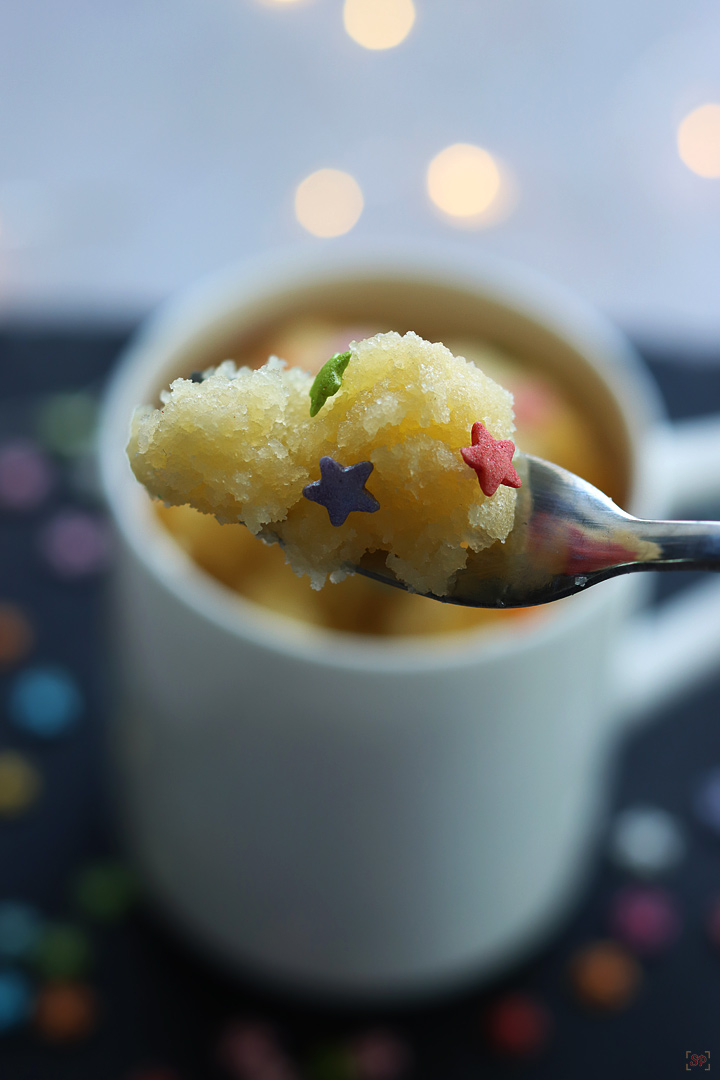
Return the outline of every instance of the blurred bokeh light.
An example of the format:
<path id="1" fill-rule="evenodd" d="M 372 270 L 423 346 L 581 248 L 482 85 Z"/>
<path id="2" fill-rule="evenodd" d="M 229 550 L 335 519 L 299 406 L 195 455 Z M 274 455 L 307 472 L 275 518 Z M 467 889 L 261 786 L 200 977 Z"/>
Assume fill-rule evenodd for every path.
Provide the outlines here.
<path id="1" fill-rule="evenodd" d="M 498 162 L 487 150 L 471 144 L 459 143 L 447 147 L 436 155 L 430 163 L 427 174 L 428 192 L 433 203 L 443 212 L 453 218 L 460 219 L 463 224 L 483 224 L 489 220 L 488 211 L 495 206 L 499 208 L 503 179 Z"/>
<path id="2" fill-rule="evenodd" d="M 371 50 L 385 50 L 399 45 L 408 35 L 415 21 L 416 15 L 413 0 L 345 0 L 343 16 L 345 28 L 352 39 L 360 45 Z"/>
<path id="3" fill-rule="evenodd" d="M 720 9 L 709 0 L 692 5 L 638 0 L 581 6 L 569 20 L 565 0 L 448 4 L 438 0 L 193 0 L 169 6 L 106 0 L 89 10 L 84 0 L 41 1 L 42 18 L 20 0 L 8 0 L 0 9 L 0 312 L 71 321 L 85 316 L 137 319 L 166 297 L 222 266 L 276 249 L 315 243 L 316 232 L 299 226 L 292 202 L 298 181 L 323 165 L 337 167 L 357 178 L 365 207 L 346 241 L 457 245 L 472 254 L 481 227 L 485 255 L 519 262 L 570 287 L 642 340 L 720 342 L 717 282 L 720 245 L 720 186 L 697 178 L 715 175 L 711 110 L 720 102 Z M 428 195 L 426 173 L 432 157 L 455 143 L 486 149 L 500 173 L 499 190 L 479 214 L 441 206 Z M 486 200 L 496 178 L 484 180 Z"/>
<path id="4" fill-rule="evenodd" d="M 326 168 L 312 173 L 299 184 L 295 196 L 295 212 L 298 222 L 309 232 L 317 237 L 328 238 L 339 236 L 349 232 L 359 220 L 364 204 L 362 192 L 355 178 L 344 171 Z"/>
<path id="5" fill-rule="evenodd" d="M 683 162 L 694 172 L 703 178 L 720 178 L 720 103 L 707 103 L 690 112 L 682 121 L 678 130 L 678 151 Z"/>

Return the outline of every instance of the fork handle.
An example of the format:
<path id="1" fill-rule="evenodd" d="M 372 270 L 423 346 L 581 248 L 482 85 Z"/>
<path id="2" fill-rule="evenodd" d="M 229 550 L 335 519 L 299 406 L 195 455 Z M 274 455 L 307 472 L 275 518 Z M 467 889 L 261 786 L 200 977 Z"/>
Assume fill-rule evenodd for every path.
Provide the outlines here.
<path id="1" fill-rule="evenodd" d="M 637 557 L 627 569 L 670 570 L 720 570 L 720 522 L 710 521 L 652 521 L 632 518 L 631 532 L 642 545 Z"/>

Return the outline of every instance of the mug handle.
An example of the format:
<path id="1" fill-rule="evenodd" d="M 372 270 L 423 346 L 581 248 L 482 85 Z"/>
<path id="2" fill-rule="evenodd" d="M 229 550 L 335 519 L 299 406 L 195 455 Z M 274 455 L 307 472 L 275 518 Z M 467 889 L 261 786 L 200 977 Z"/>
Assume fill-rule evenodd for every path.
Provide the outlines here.
<path id="1" fill-rule="evenodd" d="M 618 695 L 618 713 L 622 722 L 635 722 L 652 713 L 653 709 L 666 704 L 715 671 L 720 671 L 720 576 L 706 574 L 700 582 L 684 590 L 666 602 L 634 616 L 621 636 L 615 660 L 615 683 Z M 650 451 L 663 479 L 672 513 L 679 518 L 702 507 L 706 515 L 708 506 L 720 501 L 720 415 L 662 425 L 651 439 Z M 698 479 L 699 466 L 703 477 Z"/>

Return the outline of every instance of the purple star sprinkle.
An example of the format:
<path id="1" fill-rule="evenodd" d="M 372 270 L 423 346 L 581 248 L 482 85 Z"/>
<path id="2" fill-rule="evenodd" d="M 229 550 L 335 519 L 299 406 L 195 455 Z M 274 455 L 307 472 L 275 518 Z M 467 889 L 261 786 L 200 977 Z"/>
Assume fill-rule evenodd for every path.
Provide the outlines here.
<path id="1" fill-rule="evenodd" d="M 331 457 L 325 456 L 320 459 L 321 479 L 306 486 L 302 491 L 305 497 L 326 507 L 332 526 L 341 526 L 352 511 L 374 512 L 378 510 L 380 504 L 364 486 L 374 467 L 372 463 L 367 461 L 348 466 L 342 466 Z"/>

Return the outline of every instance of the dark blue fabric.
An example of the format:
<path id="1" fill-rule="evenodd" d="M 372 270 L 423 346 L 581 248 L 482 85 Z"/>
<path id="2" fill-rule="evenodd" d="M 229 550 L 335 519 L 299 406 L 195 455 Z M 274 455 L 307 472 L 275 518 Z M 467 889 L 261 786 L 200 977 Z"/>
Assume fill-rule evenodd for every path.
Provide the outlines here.
<path id="1" fill-rule="evenodd" d="M 709 903 L 720 896 L 720 841 L 692 819 L 692 799 L 700 776 L 720 763 L 720 675 L 632 735 L 623 746 L 612 785 L 615 808 L 639 802 L 655 803 L 677 814 L 688 829 L 689 857 L 667 881 L 683 910 L 685 927 L 678 945 L 644 967 L 647 979 L 634 1007 L 607 1018 L 586 1014 L 569 993 L 565 971 L 573 949 L 605 934 L 609 897 L 625 879 L 598 850 L 595 874 L 573 916 L 543 952 L 483 991 L 470 987 L 450 999 L 402 1010 L 342 1011 L 295 1002 L 244 981 L 232 981 L 203 962 L 143 904 L 120 926 L 93 931 L 97 962 L 91 980 L 101 996 L 101 1021 L 90 1038 L 73 1046 L 51 1049 L 29 1031 L 0 1037 L 1 1080 L 121 1080 L 142 1067 L 173 1067 L 185 1080 L 214 1080 L 229 1076 L 216 1062 L 215 1042 L 225 1022 L 242 1014 L 276 1022 L 295 1062 L 323 1040 L 346 1037 L 379 1023 L 408 1039 L 416 1062 L 409 1076 L 418 1080 L 462 1080 L 509 1076 L 531 1080 L 631 1080 L 685 1077 L 685 1051 L 711 1050 L 720 1070 L 720 955 L 705 940 L 703 923 Z M 0 675 L 0 746 L 28 751 L 39 762 L 47 787 L 34 810 L 14 821 L 0 821 L 0 897 L 35 901 L 51 917 L 67 913 L 67 887 L 77 866 L 118 849 L 103 757 L 104 725 L 108 702 L 102 580 L 72 584 L 58 580 L 43 568 L 32 539 L 46 507 L 29 515 L 0 514 L 0 600 L 14 600 L 31 613 L 39 631 L 34 660 L 64 664 L 78 677 L 87 699 L 86 715 L 75 732 L 53 743 L 40 743 L 12 727 L 4 711 L 11 674 Z M 15 328 L 0 332 L 1 438 L 31 431 L 38 395 L 75 388 L 99 388 L 128 334 L 127 328 L 53 332 Z M 508 1067 L 493 1056 L 484 1042 L 481 1020 L 483 1008 L 505 988 L 536 993 L 554 1015 L 555 1036 L 549 1049 L 534 1063 Z M 720 354 L 715 368 L 647 355 L 673 416 L 684 417 L 720 409 Z M 80 503 L 65 473 L 53 504 Z M 666 594 L 688 580 L 678 574 L 659 575 L 657 589 Z"/>

